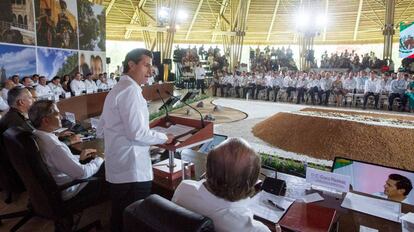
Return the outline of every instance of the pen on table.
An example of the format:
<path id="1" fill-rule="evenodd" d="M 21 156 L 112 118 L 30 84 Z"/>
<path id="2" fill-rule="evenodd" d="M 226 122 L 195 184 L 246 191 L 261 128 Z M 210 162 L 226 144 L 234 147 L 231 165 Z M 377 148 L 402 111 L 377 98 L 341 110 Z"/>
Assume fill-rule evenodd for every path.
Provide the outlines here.
<path id="1" fill-rule="evenodd" d="M 286 210 L 282 207 L 278 205 L 274 202 L 270 200 L 268 200 L 268 203 L 271 203 L 269 204 L 275 207 L 280 210 L 284 211 Z"/>

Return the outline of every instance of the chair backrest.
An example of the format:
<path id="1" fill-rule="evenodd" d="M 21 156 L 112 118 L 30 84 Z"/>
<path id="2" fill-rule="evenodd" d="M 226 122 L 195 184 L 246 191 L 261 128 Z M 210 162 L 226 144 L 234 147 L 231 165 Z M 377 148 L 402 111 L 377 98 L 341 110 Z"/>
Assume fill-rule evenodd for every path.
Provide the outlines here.
<path id="1" fill-rule="evenodd" d="M 52 219 L 60 218 L 62 213 L 63 204 L 60 193 L 57 185 L 41 157 L 38 145 L 32 132 L 19 128 L 9 128 L 3 135 L 4 142 L 8 154 L 12 154 L 9 157 L 12 164 L 22 180 L 28 192 L 31 206 L 35 214 L 47 218 Z"/>
<path id="2" fill-rule="evenodd" d="M 213 221 L 209 218 L 193 212 L 182 207 L 170 201 L 155 194 L 152 194 L 144 200 L 141 200 L 133 203 L 126 208 L 124 212 L 124 232 L 144 231 L 149 232 L 214 232 L 214 228 Z"/>
<path id="3" fill-rule="evenodd" d="M 25 188 L 21 179 L 16 171 L 13 167 L 9 159 L 9 156 L 5 148 L 3 141 L 3 137 L 4 136 L 0 135 L 0 186 L 2 189 L 11 193 L 20 193 L 25 191 Z"/>

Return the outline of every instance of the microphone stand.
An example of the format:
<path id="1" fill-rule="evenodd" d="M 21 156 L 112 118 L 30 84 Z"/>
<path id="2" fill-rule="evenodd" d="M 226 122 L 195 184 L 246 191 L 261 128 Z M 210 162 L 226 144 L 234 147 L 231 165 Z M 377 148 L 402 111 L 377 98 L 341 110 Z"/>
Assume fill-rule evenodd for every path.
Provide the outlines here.
<path id="1" fill-rule="evenodd" d="M 172 97 L 172 98 L 180 100 L 182 103 L 194 110 L 200 115 L 201 123 L 202 128 L 206 127 L 205 126 L 203 117 L 200 111 L 198 110 L 194 107 L 190 105 L 184 101 L 182 101 L 178 98 L 170 93 L 169 91 L 165 91 L 165 93 Z"/>
<path id="2" fill-rule="evenodd" d="M 156 91 L 158 95 L 161 99 L 163 103 L 163 108 L 165 109 L 166 117 L 165 115 L 166 121 L 169 121 L 169 117 L 167 105 L 166 105 L 164 100 L 160 93 L 159 89 L 156 89 Z"/>

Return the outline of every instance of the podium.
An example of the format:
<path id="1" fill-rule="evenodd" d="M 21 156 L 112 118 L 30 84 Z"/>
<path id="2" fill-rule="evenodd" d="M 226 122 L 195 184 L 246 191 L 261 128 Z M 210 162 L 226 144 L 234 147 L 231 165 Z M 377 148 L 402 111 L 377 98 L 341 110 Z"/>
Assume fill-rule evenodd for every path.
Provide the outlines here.
<path id="1" fill-rule="evenodd" d="M 169 159 L 165 160 L 153 165 L 154 181 L 155 182 L 165 188 L 173 191 L 181 181 L 184 174 L 194 175 L 195 169 L 194 165 L 189 165 L 188 169 L 182 166 L 182 161 L 174 157 L 175 153 L 207 142 L 213 140 L 213 123 L 205 120 L 203 128 L 200 120 L 191 119 L 173 116 L 168 116 L 154 121 L 150 124 L 150 128 L 160 127 L 166 129 L 173 125 L 181 125 L 194 128 L 192 130 L 180 135 L 176 135 L 176 137 L 171 144 L 166 144 L 156 145 L 169 151 Z"/>

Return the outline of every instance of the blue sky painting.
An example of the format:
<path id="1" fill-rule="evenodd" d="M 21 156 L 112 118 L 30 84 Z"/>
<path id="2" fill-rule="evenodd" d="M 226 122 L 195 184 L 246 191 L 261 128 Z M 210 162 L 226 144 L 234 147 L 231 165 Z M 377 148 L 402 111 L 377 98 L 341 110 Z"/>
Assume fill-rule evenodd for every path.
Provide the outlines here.
<path id="1" fill-rule="evenodd" d="M 17 46 L 13 45 L 0 44 L 0 68 L 4 68 L 6 70 L 6 74 L 7 78 L 17 73 L 21 78 L 24 76 L 32 75 L 36 73 L 36 48 L 32 47 Z"/>

